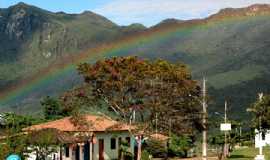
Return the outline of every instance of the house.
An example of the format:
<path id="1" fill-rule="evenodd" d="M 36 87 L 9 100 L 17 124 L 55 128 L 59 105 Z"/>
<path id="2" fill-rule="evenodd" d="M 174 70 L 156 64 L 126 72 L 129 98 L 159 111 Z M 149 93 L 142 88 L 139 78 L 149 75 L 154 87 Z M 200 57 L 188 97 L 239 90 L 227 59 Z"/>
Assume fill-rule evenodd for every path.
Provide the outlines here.
<path id="1" fill-rule="evenodd" d="M 55 135 L 60 137 L 61 141 L 64 143 L 64 147 L 59 147 L 58 152 L 51 155 L 51 159 L 58 160 L 106 160 L 119 159 L 122 153 L 121 150 L 122 141 L 126 141 L 126 147 L 129 153 L 134 154 L 134 148 L 135 142 L 130 132 L 132 128 L 131 126 L 111 119 L 109 117 L 93 115 L 83 115 L 83 124 L 79 125 L 73 122 L 73 118 L 69 117 L 37 125 L 34 125 L 24 129 L 24 131 L 29 132 L 37 131 L 47 129 L 53 129 L 57 131 Z M 35 159 L 35 153 L 31 153 L 29 156 L 29 160 Z"/>

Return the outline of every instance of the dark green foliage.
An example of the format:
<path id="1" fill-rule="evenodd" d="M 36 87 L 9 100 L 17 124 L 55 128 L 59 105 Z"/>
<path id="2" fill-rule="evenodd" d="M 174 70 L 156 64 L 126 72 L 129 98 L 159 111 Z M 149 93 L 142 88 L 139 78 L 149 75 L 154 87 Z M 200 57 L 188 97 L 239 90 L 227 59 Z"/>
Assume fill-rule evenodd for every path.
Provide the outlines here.
<path id="1" fill-rule="evenodd" d="M 0 159 L 5 159 L 8 155 L 12 154 L 16 154 L 20 155 L 23 159 L 27 158 L 25 154 L 35 151 L 39 156 L 39 160 L 44 160 L 47 155 L 55 151 L 57 147 L 61 144 L 60 138 L 58 138 L 59 135 L 64 136 L 64 134 L 59 134 L 58 131 L 52 130 L 44 130 L 33 132 L 29 132 L 26 134 L 22 129 L 35 124 L 40 123 L 45 121 L 42 119 L 34 118 L 30 116 L 25 116 L 17 115 L 13 113 L 6 113 L 2 115 L 1 121 L 0 136 L 1 137 L 0 142 Z"/>
<path id="2" fill-rule="evenodd" d="M 151 156 L 149 152 L 145 150 L 143 150 L 142 153 L 141 159 L 144 160 L 151 160 L 150 157 Z"/>
<path id="3" fill-rule="evenodd" d="M 148 139 L 150 140 L 147 140 L 143 146 L 143 149 L 147 151 L 147 152 L 155 158 L 164 158 L 166 157 L 168 153 L 167 146 L 167 141 L 161 141 L 153 139 Z"/>
<path id="4" fill-rule="evenodd" d="M 14 136 L 14 134 L 17 134 L 13 131 L 8 131 L 10 132 L 6 134 L 7 138 L 3 140 L 3 139 L 1 140 L 0 147 L 0 159 L 5 159 L 8 155 L 12 154 L 16 154 L 20 155 L 24 160 L 26 158 L 26 154 L 30 152 L 27 147 L 28 147 L 27 140 L 26 136 L 22 135 Z"/>
<path id="5" fill-rule="evenodd" d="M 220 134 L 213 135 L 209 137 L 209 144 L 213 145 L 214 146 L 223 146 L 224 144 L 224 134 L 220 133 Z"/>
<path id="6" fill-rule="evenodd" d="M 61 107 L 59 101 L 55 99 L 48 96 L 41 101 L 41 105 L 43 106 L 44 114 L 44 118 L 47 120 L 52 120 L 60 118 L 62 116 Z"/>
<path id="7" fill-rule="evenodd" d="M 255 102 L 248 110 L 249 111 L 253 114 L 253 120 L 252 118 L 253 126 L 254 127 L 259 130 L 262 129 L 265 131 L 270 129 L 270 95 L 264 95 L 260 101 L 260 99 Z"/>
<path id="8" fill-rule="evenodd" d="M 26 116 L 18 115 L 14 113 L 4 113 L 2 114 L 1 123 L 1 129 L 10 129 L 12 128 L 17 130 L 15 131 L 20 131 L 22 128 L 35 124 L 42 122 L 42 120 L 41 118 L 37 118 L 30 116 Z"/>
<path id="9" fill-rule="evenodd" d="M 132 160 L 134 159 L 134 155 L 130 152 L 130 143 L 132 143 L 127 141 L 127 140 L 122 140 L 120 146 L 121 158 L 119 159 L 126 160 Z"/>
<path id="10" fill-rule="evenodd" d="M 80 94 L 76 92 L 76 88 L 72 91 L 74 92 L 68 91 L 61 97 L 57 99 L 48 96 L 44 98 L 41 102 L 41 104 L 43 107 L 43 112 L 45 120 L 53 120 L 61 118 L 67 116 L 74 115 L 75 120 L 76 119 L 80 119 L 81 117 L 78 116 L 78 114 L 83 107 L 83 101 L 82 99 L 78 99 L 78 94 Z"/>
<path id="11" fill-rule="evenodd" d="M 29 116 L 25 116 L 17 115 L 13 113 L 4 113 L 6 114 L 2 114 L 2 121 L 0 131 L 0 138 L 1 136 L 0 145 L 0 159 L 3 159 L 10 154 L 16 154 L 20 155 L 23 159 L 25 158 L 26 154 L 30 152 L 28 148 L 28 138 L 22 131 L 22 129 L 30 125 L 31 125 L 42 122 L 42 119 L 32 118 L 34 117 Z"/>
<path id="12" fill-rule="evenodd" d="M 169 151 L 169 156 L 170 156 L 187 157 L 188 155 L 189 150 L 193 148 L 194 146 L 194 142 L 192 138 L 192 137 L 184 135 L 179 136 L 175 135 L 172 135 L 169 146 L 168 153 Z"/>

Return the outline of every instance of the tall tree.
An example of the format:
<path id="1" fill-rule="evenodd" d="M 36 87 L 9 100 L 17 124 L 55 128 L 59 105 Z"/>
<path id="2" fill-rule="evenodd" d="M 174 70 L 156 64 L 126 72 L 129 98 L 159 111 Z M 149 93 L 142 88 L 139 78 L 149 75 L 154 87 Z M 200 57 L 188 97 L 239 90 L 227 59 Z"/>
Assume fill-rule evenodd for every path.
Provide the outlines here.
<path id="1" fill-rule="evenodd" d="M 265 95 L 260 98 L 253 104 L 252 105 L 248 110 L 249 111 L 253 114 L 253 118 L 252 121 L 253 127 L 257 128 L 258 130 L 263 129 L 261 130 L 265 131 L 269 129 L 270 129 L 270 95 Z"/>
<path id="2" fill-rule="evenodd" d="M 44 118 L 48 120 L 56 119 L 60 117 L 62 113 L 61 112 L 60 104 L 58 100 L 48 96 L 46 97 L 41 101 L 41 105 L 43 106 L 44 112 Z"/>
<path id="3" fill-rule="evenodd" d="M 143 121 L 148 120 L 154 125 L 157 120 L 158 129 L 165 131 L 170 126 L 173 131 L 182 132 L 190 131 L 200 125 L 200 115 L 201 111 L 200 104 L 200 88 L 196 81 L 192 80 L 191 75 L 183 63 L 173 64 L 163 60 L 150 61 L 140 59 L 136 57 L 113 57 L 115 58 L 98 61 L 94 64 L 83 63 L 78 66 L 78 71 L 83 77 L 94 99 L 98 103 L 102 103 L 106 102 L 111 109 L 125 119 L 131 118 L 131 114 L 134 119 L 136 114 L 141 116 L 136 116 L 136 121 Z M 172 125 L 167 124 L 171 118 Z"/>

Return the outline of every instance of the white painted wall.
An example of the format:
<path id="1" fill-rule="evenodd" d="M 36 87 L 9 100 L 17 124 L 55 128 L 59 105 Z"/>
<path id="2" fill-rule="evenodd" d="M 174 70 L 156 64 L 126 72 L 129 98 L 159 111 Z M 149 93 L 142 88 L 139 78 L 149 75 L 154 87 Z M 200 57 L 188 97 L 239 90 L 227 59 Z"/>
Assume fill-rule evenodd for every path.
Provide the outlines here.
<path id="1" fill-rule="evenodd" d="M 258 130 L 255 130 L 255 147 L 258 148 L 261 146 L 263 146 L 270 145 L 270 130 L 265 133 L 265 138 L 263 141 L 262 137 L 262 133 L 259 133 Z"/>
<path id="2" fill-rule="evenodd" d="M 118 145 L 119 141 L 118 141 L 120 136 L 124 141 L 127 138 L 125 137 L 130 137 L 131 142 L 130 143 L 130 151 L 133 155 L 134 151 L 135 142 L 134 140 L 128 131 L 124 131 L 120 132 L 95 132 L 96 142 L 92 147 L 94 147 L 94 149 L 93 160 L 98 160 L 99 158 L 99 143 L 98 145 L 99 139 L 103 139 L 104 141 L 104 159 L 107 160 L 118 159 L 118 153 L 119 147 Z M 74 160 L 75 158 L 75 152 L 73 152 L 71 146 L 69 149 L 69 157 L 65 157 L 65 151 L 63 151 L 63 160 Z M 116 140 L 116 149 L 111 150 L 111 138 L 115 138 Z M 92 153 L 91 149 L 90 152 L 91 153 Z"/>
<path id="3" fill-rule="evenodd" d="M 95 132 L 96 139 L 96 143 L 94 144 L 93 145 L 94 149 L 93 160 L 98 160 L 99 158 L 99 143 L 98 145 L 99 139 L 103 139 L 104 141 L 104 158 L 105 160 L 109 160 L 118 159 L 118 152 L 119 148 L 118 144 L 119 142 L 119 138 L 120 136 L 123 141 L 124 139 L 125 141 L 126 137 L 130 137 L 130 151 L 133 155 L 134 153 L 134 149 L 135 143 L 134 139 L 131 134 L 127 131 L 124 131 L 120 132 Z M 69 157 L 65 157 L 65 149 L 63 148 L 62 150 L 63 160 L 75 160 L 75 153 L 72 149 L 72 147 L 69 147 Z M 115 138 L 116 140 L 116 149 L 111 150 L 111 138 Z M 29 158 L 26 159 L 28 160 L 35 160 L 36 157 L 34 152 L 29 154 Z M 60 160 L 60 151 L 57 153 L 53 153 L 56 155 L 56 159 L 59 160 Z M 53 154 L 48 157 L 48 160 L 52 160 Z M 90 153 L 92 153 L 91 151 L 90 149 Z"/>
<path id="4" fill-rule="evenodd" d="M 126 137 L 130 137 L 131 141 L 130 150 L 131 153 L 134 153 L 134 144 L 132 144 L 133 142 L 131 135 L 126 131 L 127 132 L 123 132 L 107 133 L 96 133 L 97 142 L 98 143 L 94 144 L 94 151 L 93 160 L 98 160 L 99 158 L 99 147 L 98 140 L 100 139 L 104 139 L 104 159 L 107 160 L 118 159 L 118 153 L 119 147 L 118 145 L 119 141 L 119 137 L 121 137 L 124 141 Z M 112 150 L 111 147 L 111 138 L 115 138 L 116 140 L 116 149 Z"/>

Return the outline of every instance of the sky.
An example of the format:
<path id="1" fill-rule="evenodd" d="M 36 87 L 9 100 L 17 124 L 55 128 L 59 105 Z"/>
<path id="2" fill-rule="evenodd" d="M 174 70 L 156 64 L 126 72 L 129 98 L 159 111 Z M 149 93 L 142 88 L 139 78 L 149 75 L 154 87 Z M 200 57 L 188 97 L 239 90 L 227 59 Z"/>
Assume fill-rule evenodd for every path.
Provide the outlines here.
<path id="1" fill-rule="evenodd" d="M 174 18 L 184 20 L 198 18 L 204 18 L 219 11 L 220 9 L 229 7 L 236 8 L 245 7 L 250 5 L 259 3 L 260 4 L 270 4 L 270 0 L 0 0 L 0 8 L 6 8 L 19 2 L 24 2 L 28 4 L 34 5 L 47 10 L 55 12 L 59 11 L 63 11 L 67 13 L 80 13 L 86 10 L 89 10 L 104 16 L 114 22 L 120 25 L 128 25 L 134 23 L 141 23 L 147 26 L 151 26 L 156 24 L 165 19 L 170 18 Z"/>

